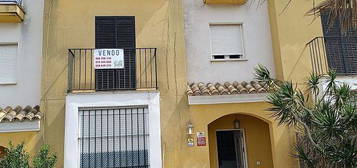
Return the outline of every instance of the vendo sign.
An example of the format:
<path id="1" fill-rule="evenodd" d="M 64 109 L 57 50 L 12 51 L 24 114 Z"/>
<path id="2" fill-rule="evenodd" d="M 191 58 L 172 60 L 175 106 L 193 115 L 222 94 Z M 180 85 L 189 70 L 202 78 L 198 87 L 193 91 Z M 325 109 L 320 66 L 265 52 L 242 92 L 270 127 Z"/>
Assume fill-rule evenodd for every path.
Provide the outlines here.
<path id="1" fill-rule="evenodd" d="M 93 61 L 95 70 L 96 69 L 119 69 L 124 68 L 124 50 L 122 49 L 95 49 L 94 52 Z"/>

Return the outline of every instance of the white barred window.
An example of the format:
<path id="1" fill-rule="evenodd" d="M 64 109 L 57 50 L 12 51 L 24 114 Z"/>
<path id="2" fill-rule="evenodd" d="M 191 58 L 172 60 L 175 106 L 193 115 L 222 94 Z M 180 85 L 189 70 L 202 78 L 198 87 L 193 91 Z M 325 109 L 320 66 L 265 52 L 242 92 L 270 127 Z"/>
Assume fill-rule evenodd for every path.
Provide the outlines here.
<path id="1" fill-rule="evenodd" d="M 80 122 L 79 121 L 80 135 L 79 141 L 80 147 L 80 168 L 100 168 L 107 167 L 105 168 L 126 167 L 149 168 L 149 134 L 148 107 L 110 107 L 108 108 L 79 108 Z"/>

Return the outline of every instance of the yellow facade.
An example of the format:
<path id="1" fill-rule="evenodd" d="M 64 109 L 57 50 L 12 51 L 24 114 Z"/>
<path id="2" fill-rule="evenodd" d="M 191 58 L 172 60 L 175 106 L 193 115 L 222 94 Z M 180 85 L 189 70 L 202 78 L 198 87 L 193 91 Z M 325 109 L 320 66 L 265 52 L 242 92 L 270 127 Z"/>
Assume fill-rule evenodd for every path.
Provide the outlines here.
<path id="1" fill-rule="evenodd" d="M 210 160 L 211 155 L 215 155 L 215 150 L 214 148 L 210 150 L 210 143 L 214 143 L 216 142 L 211 142 L 212 138 L 211 134 L 214 129 L 209 130 L 209 124 L 222 117 L 229 115 L 238 115 L 242 119 L 242 128 L 246 126 L 244 121 L 248 120 L 252 123 L 247 123 L 247 129 L 252 130 L 256 128 L 263 128 L 263 130 L 254 130 L 266 135 L 264 135 L 261 140 L 256 140 L 248 141 L 249 136 L 246 133 L 248 156 L 248 167 L 258 167 L 255 162 L 260 160 L 264 166 L 270 167 L 273 163 L 274 168 L 284 168 L 289 167 L 293 168 L 298 166 L 297 161 L 289 155 L 292 151 L 290 147 L 295 142 L 295 134 L 291 129 L 284 127 L 278 126 L 276 122 L 270 117 L 269 112 L 264 110 L 270 107 L 268 103 L 236 103 L 234 104 L 201 105 L 195 105 L 190 107 L 190 115 L 191 121 L 195 127 L 195 131 L 204 132 L 208 133 L 209 138 L 208 145 L 204 147 L 193 147 L 195 148 L 186 147 L 190 152 L 186 153 L 188 158 L 194 158 L 193 160 L 187 159 L 187 165 L 191 165 L 193 167 L 198 167 L 201 165 L 204 167 L 209 167 L 209 165 L 214 168 L 215 164 L 215 160 Z M 254 146 L 259 146 L 270 141 L 268 148 L 265 148 L 265 152 L 259 151 L 262 155 L 258 156 L 250 155 L 250 151 L 252 154 L 258 150 Z M 233 122 L 229 122 L 229 118 L 219 126 L 225 128 L 232 127 Z M 270 151 L 271 153 L 272 160 L 269 159 Z M 269 130 L 265 130 L 267 126 Z M 253 130 L 253 135 L 255 134 Z"/>
<path id="2" fill-rule="evenodd" d="M 181 152 L 182 146 L 185 146 L 184 128 L 186 121 L 183 117 L 187 112 L 187 97 L 185 93 L 186 87 L 186 63 L 184 51 L 183 19 L 182 6 L 181 1 L 175 0 L 152 0 L 148 1 L 128 0 L 92 0 L 84 1 L 63 0 L 59 1 L 45 1 L 44 41 L 43 60 L 42 89 L 42 106 L 46 116 L 44 129 L 45 135 L 45 143 L 50 144 L 54 148 L 58 155 L 58 162 L 57 167 L 63 167 L 65 100 L 67 85 L 67 70 L 68 48 L 95 48 L 95 21 L 95 16 L 135 16 L 136 22 L 136 47 L 151 47 L 158 48 L 157 58 L 158 64 L 158 77 L 161 99 L 160 103 L 161 107 L 161 127 L 163 158 L 165 167 L 181 167 L 183 152 Z"/>
<path id="3" fill-rule="evenodd" d="M 269 124 L 255 117 L 247 115 L 235 114 L 231 114 L 218 119 L 209 124 L 208 131 L 209 138 L 210 164 L 210 168 L 218 168 L 217 153 L 217 148 L 216 131 L 223 130 L 234 130 L 234 121 L 239 119 L 240 123 L 240 129 L 244 130 L 246 148 L 248 167 L 257 167 L 256 162 L 260 162 L 260 167 L 273 168 L 273 161 L 272 157 L 271 144 L 269 130 Z"/>
<path id="4" fill-rule="evenodd" d="M 187 77 L 186 70 L 186 60 L 184 44 L 184 28 L 183 9 L 181 0 L 149 0 L 145 1 L 133 0 L 89 0 L 85 1 L 61 0 L 50 0 L 45 2 L 44 35 L 41 107 L 45 114 L 44 125 L 40 133 L 22 133 L 0 134 L 0 138 L 6 137 L 6 140 L 1 139 L 0 144 L 5 146 L 10 139 L 15 143 L 26 141 L 28 150 L 33 154 L 41 143 L 49 144 L 54 149 L 58 156 L 58 168 L 63 168 L 65 108 L 65 99 L 67 91 L 67 65 L 69 48 L 95 48 L 94 27 L 95 16 L 136 16 L 136 39 L 137 47 L 153 47 L 158 48 L 158 79 L 159 83 L 161 114 L 162 160 L 165 168 L 215 168 L 216 162 L 214 158 L 216 154 L 214 134 L 214 129 L 229 128 L 233 118 L 224 118 L 227 116 L 238 117 L 246 131 L 248 162 L 249 168 L 271 167 L 278 168 L 292 168 L 299 167 L 297 160 L 290 156 L 295 139 L 295 134 L 292 129 L 278 125 L 265 109 L 269 107 L 269 103 L 239 103 L 207 105 L 188 105 L 186 90 Z M 300 82 L 311 72 L 311 64 L 305 44 L 314 37 L 322 34 L 319 18 L 313 22 L 313 18 L 305 16 L 305 12 L 312 7 L 312 1 L 295 1 L 282 13 L 288 1 L 270 0 L 269 6 L 270 21 L 277 77 L 281 79 L 292 80 Z M 195 132 L 205 132 L 208 138 L 207 146 L 200 146 L 188 147 L 186 129 L 188 121 L 193 123 Z M 255 165 L 258 160 L 262 162 L 262 166 Z"/>
<path id="5" fill-rule="evenodd" d="M 307 16 L 307 12 L 313 7 L 313 1 L 294 1 L 289 4 L 289 1 L 270 0 L 272 1 L 268 1 L 269 5 L 269 13 L 272 37 L 274 56 L 275 58 L 276 72 L 278 79 L 291 80 L 301 84 L 312 71 L 309 49 L 306 44 L 315 37 L 322 36 L 322 28 L 320 18 L 318 15 L 314 16 Z M 322 1 L 315 1 L 316 4 Z"/>
<path id="6" fill-rule="evenodd" d="M 19 144 L 24 143 L 25 145 L 25 150 L 32 156 L 34 156 L 37 151 L 38 151 L 40 147 L 43 143 L 43 137 L 41 136 L 42 134 L 38 132 L 14 132 L 12 133 L 0 133 L 0 146 L 7 147 L 8 147 L 10 142 L 15 146 Z"/>

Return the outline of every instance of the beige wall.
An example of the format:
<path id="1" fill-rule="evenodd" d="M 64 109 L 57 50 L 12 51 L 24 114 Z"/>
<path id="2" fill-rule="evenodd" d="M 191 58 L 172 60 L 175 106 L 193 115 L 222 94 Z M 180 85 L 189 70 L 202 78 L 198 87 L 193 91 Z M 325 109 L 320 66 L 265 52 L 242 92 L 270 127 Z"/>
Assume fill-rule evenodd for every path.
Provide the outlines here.
<path id="1" fill-rule="evenodd" d="M 244 130 L 246 146 L 248 166 L 250 168 L 257 168 L 261 167 L 268 168 L 273 168 L 273 164 L 271 146 L 270 136 L 269 129 L 269 125 L 263 121 L 257 118 L 251 116 L 245 115 L 231 114 L 233 115 L 224 116 L 220 118 L 209 124 L 208 129 L 208 135 L 210 143 L 209 147 L 210 155 L 210 168 L 218 168 L 217 151 L 217 142 L 216 131 L 219 130 L 230 129 L 234 129 L 234 124 L 233 124 L 236 119 L 240 121 L 240 129 Z M 258 160 L 262 164 L 257 165 Z"/>

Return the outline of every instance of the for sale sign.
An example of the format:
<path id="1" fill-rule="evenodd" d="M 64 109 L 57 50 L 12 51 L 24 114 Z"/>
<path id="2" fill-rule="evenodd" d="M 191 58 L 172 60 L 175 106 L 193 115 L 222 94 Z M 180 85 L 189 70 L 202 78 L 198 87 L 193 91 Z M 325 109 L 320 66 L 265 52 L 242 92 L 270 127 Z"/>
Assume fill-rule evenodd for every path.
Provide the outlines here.
<path id="1" fill-rule="evenodd" d="M 95 49 L 94 52 L 93 61 L 95 70 L 96 69 L 119 69 L 124 68 L 124 50 L 122 49 Z"/>

